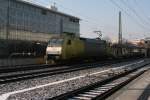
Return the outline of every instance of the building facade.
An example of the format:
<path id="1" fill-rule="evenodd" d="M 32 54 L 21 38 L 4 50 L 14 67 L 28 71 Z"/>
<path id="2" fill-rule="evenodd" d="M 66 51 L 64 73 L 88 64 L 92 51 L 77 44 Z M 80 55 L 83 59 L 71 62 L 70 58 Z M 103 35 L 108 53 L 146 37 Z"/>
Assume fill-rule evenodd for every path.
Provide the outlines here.
<path id="1" fill-rule="evenodd" d="M 71 33 L 77 35 L 75 36 L 79 36 L 80 26 L 79 22 L 80 20 L 79 18 L 66 14 L 56 11 L 46 8 L 33 4 L 24 1 L 16 0 L 0 0 L 0 39 L 20 40 L 39 41 L 48 41 L 52 35 L 60 35 L 64 33 Z"/>

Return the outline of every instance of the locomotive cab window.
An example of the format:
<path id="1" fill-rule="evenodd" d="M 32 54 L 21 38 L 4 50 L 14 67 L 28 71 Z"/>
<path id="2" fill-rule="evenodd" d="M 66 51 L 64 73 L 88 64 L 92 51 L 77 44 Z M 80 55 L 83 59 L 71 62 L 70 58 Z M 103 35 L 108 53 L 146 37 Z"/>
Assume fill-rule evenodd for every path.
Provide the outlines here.
<path id="1" fill-rule="evenodd" d="M 67 43 L 67 45 L 71 45 L 71 40 L 68 40 Z"/>
<path id="2" fill-rule="evenodd" d="M 48 46 L 61 46 L 63 42 L 63 39 L 52 39 L 48 42 Z"/>

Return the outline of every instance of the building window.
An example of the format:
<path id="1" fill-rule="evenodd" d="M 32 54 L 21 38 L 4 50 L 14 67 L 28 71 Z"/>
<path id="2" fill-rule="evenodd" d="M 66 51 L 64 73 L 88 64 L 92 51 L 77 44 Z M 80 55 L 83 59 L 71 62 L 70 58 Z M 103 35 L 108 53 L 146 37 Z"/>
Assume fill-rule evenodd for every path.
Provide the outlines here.
<path id="1" fill-rule="evenodd" d="M 47 11 L 45 10 L 41 10 L 41 12 L 43 15 L 47 15 Z"/>

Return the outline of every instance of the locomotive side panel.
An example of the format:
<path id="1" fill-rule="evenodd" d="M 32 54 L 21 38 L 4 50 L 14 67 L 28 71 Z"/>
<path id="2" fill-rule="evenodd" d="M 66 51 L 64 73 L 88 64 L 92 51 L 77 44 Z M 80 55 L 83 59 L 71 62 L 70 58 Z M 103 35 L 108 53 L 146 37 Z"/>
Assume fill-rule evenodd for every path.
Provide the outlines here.
<path id="1" fill-rule="evenodd" d="M 84 52 L 84 48 L 83 41 L 82 41 L 77 38 L 66 38 L 64 41 L 63 45 L 62 46 L 62 59 L 64 60 L 66 60 L 69 59 L 67 60 L 72 59 L 77 59 L 81 58 Z"/>
<path id="2" fill-rule="evenodd" d="M 105 57 L 106 55 L 106 42 L 101 40 L 97 40 L 89 39 L 90 40 L 85 40 L 84 43 L 85 49 L 84 54 L 86 57 L 87 58 L 94 58 L 97 57 L 95 58 Z"/>

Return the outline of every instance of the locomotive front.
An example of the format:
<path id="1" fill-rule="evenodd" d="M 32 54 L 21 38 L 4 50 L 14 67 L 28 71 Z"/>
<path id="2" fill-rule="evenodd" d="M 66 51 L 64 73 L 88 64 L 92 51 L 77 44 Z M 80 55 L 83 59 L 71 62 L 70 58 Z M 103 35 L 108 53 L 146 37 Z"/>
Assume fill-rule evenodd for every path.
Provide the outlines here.
<path id="1" fill-rule="evenodd" d="M 54 39 L 50 39 L 50 42 L 49 40 L 48 45 L 46 51 L 47 59 L 50 60 L 55 60 L 59 59 L 62 53 L 62 49 L 63 39 L 59 38 L 59 39 L 52 38 Z"/>

